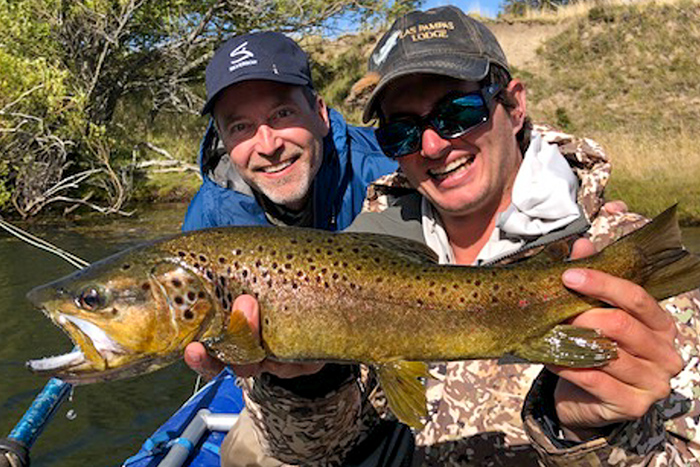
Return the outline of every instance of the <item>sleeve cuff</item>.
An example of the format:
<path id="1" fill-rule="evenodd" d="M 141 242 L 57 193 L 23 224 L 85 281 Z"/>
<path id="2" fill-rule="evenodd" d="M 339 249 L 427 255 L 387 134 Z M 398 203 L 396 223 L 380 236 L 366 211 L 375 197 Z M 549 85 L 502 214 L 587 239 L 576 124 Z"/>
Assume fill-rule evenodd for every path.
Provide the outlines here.
<path id="1" fill-rule="evenodd" d="M 564 434 L 559 422 L 554 405 L 554 393 L 559 377 L 545 368 L 536 380 L 537 392 L 535 393 L 533 388 L 528 395 L 528 397 L 536 397 L 538 401 L 529 415 L 538 426 L 542 434 L 550 441 L 551 445 L 559 449 L 569 449 L 608 436 L 620 424 L 613 424 L 608 427 L 599 435 L 584 441 L 578 441 L 567 439 Z"/>
<path id="2" fill-rule="evenodd" d="M 358 377 L 354 376 L 360 370 L 355 366 L 349 373 L 347 369 L 332 369 L 320 372 L 310 377 L 295 378 L 293 382 L 265 375 L 258 378 L 250 378 L 239 380 L 244 389 L 246 404 L 264 453 L 284 463 L 305 466 L 332 464 L 342 464 L 343 460 L 379 423 L 379 418 L 361 389 Z"/>
<path id="3" fill-rule="evenodd" d="M 594 465 L 609 465 L 612 457 L 626 460 L 621 465 L 646 465 L 645 462 L 664 450 L 666 435 L 662 417 L 655 404 L 641 419 L 611 425 L 609 433 L 580 442 L 563 439 L 554 407 L 554 392 L 558 379 L 556 375 L 545 369 L 537 378 L 526 398 L 522 414 L 525 430 L 544 466 L 567 466 L 577 462 L 590 462 Z"/>
<path id="4" fill-rule="evenodd" d="M 337 389 L 348 382 L 357 378 L 359 374 L 359 367 L 355 365 L 328 363 L 319 371 L 313 374 L 291 378 L 280 378 L 274 375 L 267 373 L 263 373 L 260 377 L 263 384 L 274 385 L 287 390 L 300 397 L 311 399 L 322 398 L 332 391 Z"/>

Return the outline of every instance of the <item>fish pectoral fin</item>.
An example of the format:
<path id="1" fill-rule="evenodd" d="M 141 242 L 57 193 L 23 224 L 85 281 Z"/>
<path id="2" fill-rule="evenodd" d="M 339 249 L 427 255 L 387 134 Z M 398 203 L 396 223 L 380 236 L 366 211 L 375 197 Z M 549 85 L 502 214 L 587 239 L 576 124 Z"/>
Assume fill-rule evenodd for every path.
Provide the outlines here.
<path id="1" fill-rule="evenodd" d="M 533 362 L 578 368 L 586 368 L 602 366 L 612 360 L 617 358 L 617 344 L 594 329 L 562 324 L 554 327 L 543 336 L 525 342 L 513 355 L 520 357 Z"/>
<path id="2" fill-rule="evenodd" d="M 399 420 L 416 429 L 421 429 L 424 424 L 421 418 L 427 417 L 427 402 L 424 385 L 422 380 L 428 377 L 427 365 L 423 362 L 410 362 L 397 360 L 376 365 L 377 376 L 386 396 L 389 407 Z"/>
<path id="3" fill-rule="evenodd" d="M 221 335 L 203 340 L 202 342 L 210 353 L 217 358 L 228 364 L 247 364 L 259 362 L 266 357 L 266 353 L 251 329 L 243 312 L 239 310 L 233 310 L 230 315 L 229 322 L 225 331 Z"/>

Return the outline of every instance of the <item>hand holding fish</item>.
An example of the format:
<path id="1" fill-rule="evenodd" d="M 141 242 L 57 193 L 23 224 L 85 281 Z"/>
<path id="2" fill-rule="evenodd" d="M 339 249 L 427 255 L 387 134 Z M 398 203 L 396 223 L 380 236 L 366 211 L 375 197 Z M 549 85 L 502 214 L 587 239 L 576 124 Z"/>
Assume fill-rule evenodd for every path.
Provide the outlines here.
<path id="1" fill-rule="evenodd" d="M 242 377 L 258 376 L 262 373 L 270 373 L 281 378 L 291 378 L 316 373 L 323 367 L 323 363 L 301 363 L 277 362 L 266 358 L 262 362 L 245 365 L 231 365 L 231 368 L 236 375 Z M 185 361 L 190 368 L 207 379 L 211 379 L 219 373 L 226 364 L 208 354 L 204 346 L 198 342 L 193 342 L 186 347 L 184 357 Z M 234 300 L 231 310 L 239 310 L 244 313 L 252 330 L 256 336 L 260 339 L 259 305 L 256 299 L 249 295 L 241 295 Z"/>
<path id="2" fill-rule="evenodd" d="M 670 380 L 683 369 L 683 360 L 674 345 L 677 330 L 674 321 L 669 312 L 660 307 L 655 299 L 641 287 L 633 283 L 599 271 L 584 269 L 570 269 L 563 274 L 563 282 L 569 288 L 590 297 L 598 299 L 618 308 L 596 308 L 583 313 L 572 320 L 570 324 L 597 329 L 618 343 L 618 358 L 605 366 L 587 369 L 548 367 L 561 378 L 554 393 L 556 411 L 564 434 L 570 439 L 583 440 L 599 434 L 599 430 L 614 424 L 642 417 L 655 402 L 668 396 L 670 392 Z M 577 242 L 571 259 L 578 259 L 594 253 L 592 246 Z"/>

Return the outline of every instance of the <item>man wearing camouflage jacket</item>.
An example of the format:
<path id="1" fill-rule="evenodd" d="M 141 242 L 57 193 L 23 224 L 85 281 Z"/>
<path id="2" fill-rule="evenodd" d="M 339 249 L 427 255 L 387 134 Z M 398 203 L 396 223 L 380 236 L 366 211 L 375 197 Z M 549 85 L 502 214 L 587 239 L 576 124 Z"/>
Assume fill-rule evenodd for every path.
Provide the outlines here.
<path id="1" fill-rule="evenodd" d="M 429 415 L 425 428 L 415 436 L 418 448 L 412 462 L 430 465 L 536 465 L 538 461 L 547 465 L 699 465 L 700 451 L 698 427 L 700 379 L 698 371 L 698 312 L 700 296 L 697 291 L 664 302 L 664 306 L 675 319 L 679 332 L 670 331 L 686 367 L 678 374 L 680 363 L 659 380 L 671 380 L 672 390 L 646 404 L 637 417 L 629 412 L 594 425 L 564 423 L 560 404 L 568 402 L 559 392 L 582 383 L 559 369 L 545 370 L 539 365 L 486 361 L 452 362 L 433 365 L 428 385 Z M 599 249 L 646 222 L 640 215 L 613 213 L 602 210 L 604 188 L 611 168 L 600 148 L 589 140 L 578 140 L 545 128 L 536 128 L 532 135 L 519 142 L 524 157 L 517 178 L 527 178 L 524 167 L 536 174 L 555 173 L 564 175 L 546 178 L 545 191 L 568 175 L 548 153 L 553 148 L 567 161 L 581 186 L 571 191 L 572 183 L 547 195 L 567 220 L 542 232 L 534 242 L 527 234 L 518 239 L 496 239 L 492 234 L 479 248 L 491 253 L 474 255 L 468 262 L 440 243 L 440 221 L 433 223 L 414 187 L 434 204 L 441 199 L 415 179 L 415 169 L 403 162 L 404 172 L 380 180 L 372 186 L 365 208 L 369 213 L 358 218 L 353 229 L 389 232 L 411 238 L 421 237 L 449 263 L 482 264 L 507 255 L 509 262 L 538 250 L 539 239 L 566 240 L 570 234 L 581 233 L 579 213 L 560 205 L 568 189 L 575 194 L 575 201 L 590 224 L 585 236 Z M 264 451 L 283 462 L 310 465 L 356 465 L 352 454 L 371 441 L 367 435 L 380 424 L 378 414 L 382 412 L 382 398 L 366 371 L 358 378 L 351 378 L 324 397 L 309 401 L 262 378 L 246 380 L 248 416 Z M 421 14 L 414 13 L 398 21 L 379 43 L 371 59 L 392 61 L 385 56 L 408 45 L 395 46 L 401 40 L 426 41 L 448 36 L 464 25 L 483 43 L 496 40 L 458 10 L 441 8 Z M 431 114 L 432 118 L 420 128 L 422 139 L 418 146 L 427 159 L 431 144 L 452 145 L 451 153 L 464 136 L 445 136 L 433 127 L 441 124 L 430 107 L 419 115 Z M 434 179 L 444 181 L 480 162 L 461 156 L 465 161 L 442 154 L 444 167 L 432 167 Z M 484 56 L 508 67 L 499 49 Z M 596 396 L 587 396 L 590 407 L 601 405 Z M 520 124 L 517 105 L 508 111 Z M 507 232 L 507 222 L 498 222 L 498 232 Z M 658 353 L 676 354 L 659 344 Z M 398 157 L 403 148 L 387 145 Z M 545 156 L 532 162 L 531 151 Z M 387 115 L 380 115 L 380 129 L 386 122 Z M 606 280 L 626 288 L 615 277 Z M 436 76 L 422 84 L 428 85 L 440 80 Z M 407 158 L 418 158 L 413 147 Z M 389 72 L 379 67 L 383 81 Z M 532 201 L 532 193 L 517 201 Z M 659 317 L 667 314 L 652 305 Z M 628 306 L 631 315 L 639 303 Z M 593 387 L 584 389 L 595 395 L 595 382 Z M 640 303 L 649 298 L 638 294 Z"/>
<path id="2" fill-rule="evenodd" d="M 640 420 L 620 425 L 606 436 L 583 444 L 571 445 L 556 439 L 546 425 L 548 403 L 542 392 L 551 391 L 555 378 L 553 374 L 542 370 L 542 365 L 519 364 L 501 365 L 491 360 L 441 363 L 433 366 L 428 391 L 430 418 L 425 428 L 418 434 L 417 443 L 425 454 L 428 465 L 535 465 L 537 449 L 547 465 L 700 465 L 700 429 L 698 422 L 700 415 L 700 362 L 698 358 L 700 339 L 700 291 L 696 290 L 664 301 L 663 306 L 674 315 L 679 327 L 677 342 L 686 366 L 672 381 L 673 394 L 659 402 Z M 591 140 L 575 138 L 549 128 L 535 126 L 535 131 L 547 142 L 558 146 L 562 154 L 574 169 L 580 184 L 577 199 L 591 225 L 584 235 L 600 250 L 624 235 L 644 225 L 648 221 L 637 213 L 608 213 L 603 207 L 603 194 L 612 168 L 602 149 Z M 365 203 L 365 212 L 384 212 L 411 187 L 400 173 L 381 178 L 370 187 L 370 195 Z M 524 259 L 521 255 L 509 258 L 508 262 Z M 538 253 L 540 249 L 526 251 L 528 255 Z"/>
<path id="3" fill-rule="evenodd" d="M 542 371 L 542 365 L 520 364 L 501 365 L 491 360 L 444 363 L 433 365 L 427 394 L 430 410 L 429 421 L 415 439 L 423 465 L 518 466 L 537 465 L 538 450 L 545 465 L 562 466 L 614 465 L 685 466 L 700 465 L 700 356 L 700 291 L 696 290 L 664 301 L 663 305 L 676 319 L 679 330 L 677 342 L 686 366 L 672 381 L 673 394 L 653 406 L 641 420 L 620 425 L 606 436 L 585 443 L 568 446 L 545 429 L 539 409 L 548 406 L 540 391 L 551 390 L 553 375 Z M 343 434 L 362 432 L 377 424 L 377 412 L 362 406 L 363 395 L 372 400 L 379 413 L 384 413 L 383 397 L 368 381 L 366 374 L 362 380 L 349 382 L 310 408 L 308 400 L 276 387 L 248 379 L 244 383 L 249 390 L 247 404 L 265 451 L 292 464 L 297 463 L 319 465 L 341 463 L 342 456 L 363 440 L 361 435 L 355 439 L 344 438 Z M 604 191 L 612 167 L 600 147 L 590 140 L 580 139 L 542 127 L 535 127 L 545 140 L 558 146 L 562 154 L 573 167 L 580 182 L 578 201 L 590 223 L 586 236 L 599 250 L 645 223 L 646 219 L 635 213 L 610 213 L 602 208 Z M 383 212 L 410 189 L 405 177 L 398 173 L 380 179 L 372 185 L 364 208 L 366 212 Z M 341 430 L 324 422 L 329 406 L 348 417 Z M 302 429 L 302 424 L 313 429 L 314 433 L 336 433 L 333 441 L 321 434 L 312 442 L 291 427 Z M 278 426 L 263 422 L 276 417 L 286 422 Z M 305 406 L 304 420 L 291 416 Z M 526 400 L 526 395 L 537 379 L 536 385 Z M 364 414 L 356 420 L 350 416 Z"/>

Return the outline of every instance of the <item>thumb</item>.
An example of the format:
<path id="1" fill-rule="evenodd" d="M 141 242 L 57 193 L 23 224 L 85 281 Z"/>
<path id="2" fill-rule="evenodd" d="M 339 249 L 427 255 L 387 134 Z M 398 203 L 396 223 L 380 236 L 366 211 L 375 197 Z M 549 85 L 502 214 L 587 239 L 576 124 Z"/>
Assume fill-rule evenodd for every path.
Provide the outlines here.
<path id="1" fill-rule="evenodd" d="M 588 239 L 584 238 L 579 238 L 574 244 L 571 251 L 570 259 L 574 260 L 583 258 L 594 255 L 597 251 L 595 247 L 592 242 Z"/>
<path id="2" fill-rule="evenodd" d="M 260 334 L 260 328 L 259 305 L 257 299 L 250 295 L 239 295 L 234 301 L 232 305 L 232 310 L 239 310 L 246 316 L 249 325 L 254 334 L 259 338 Z"/>

